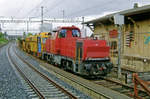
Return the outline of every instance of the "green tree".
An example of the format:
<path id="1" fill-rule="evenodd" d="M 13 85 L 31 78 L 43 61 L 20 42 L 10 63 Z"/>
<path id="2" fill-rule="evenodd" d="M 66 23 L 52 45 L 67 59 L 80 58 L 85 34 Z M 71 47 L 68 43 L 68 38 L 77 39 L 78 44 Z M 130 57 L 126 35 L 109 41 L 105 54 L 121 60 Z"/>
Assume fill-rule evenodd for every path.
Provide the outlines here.
<path id="1" fill-rule="evenodd" d="M 32 33 L 28 33 L 27 36 L 33 35 L 32 34 Z"/>
<path id="2" fill-rule="evenodd" d="M 26 36 L 26 33 L 24 31 L 23 33 L 23 38 L 27 37 Z"/>
<path id="3" fill-rule="evenodd" d="M 4 38 L 2 37 L 4 36 L 2 32 L 0 32 L 0 38 Z"/>

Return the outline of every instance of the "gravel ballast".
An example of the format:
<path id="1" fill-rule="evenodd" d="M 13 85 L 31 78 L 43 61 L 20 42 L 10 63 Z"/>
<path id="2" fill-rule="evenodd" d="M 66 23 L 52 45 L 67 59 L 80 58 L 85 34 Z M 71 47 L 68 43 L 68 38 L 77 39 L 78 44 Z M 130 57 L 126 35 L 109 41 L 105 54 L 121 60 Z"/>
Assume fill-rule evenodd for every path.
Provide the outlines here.
<path id="1" fill-rule="evenodd" d="M 6 51 L 8 50 L 5 50 L 9 47 L 7 46 L 9 45 L 5 46 L 1 48 L 0 49 L 0 99 L 30 99 L 28 95 L 24 90 L 25 89 L 24 86 L 20 80 L 18 75 L 17 75 L 15 71 L 9 62 L 8 59 Z"/>
<path id="2" fill-rule="evenodd" d="M 77 95 L 80 96 L 80 99 L 91 99 L 91 97 L 86 95 L 80 91 L 73 87 L 69 85 L 55 76 L 55 75 L 52 74 L 40 67 L 40 63 L 36 60 L 32 58 L 31 57 L 26 55 L 27 54 L 21 51 L 17 48 L 16 47 L 17 54 L 18 54 L 22 57 L 27 61 L 32 64 L 39 70 L 42 72 L 43 72 L 49 77 L 58 83 L 63 86 L 67 89 L 68 89 Z"/>

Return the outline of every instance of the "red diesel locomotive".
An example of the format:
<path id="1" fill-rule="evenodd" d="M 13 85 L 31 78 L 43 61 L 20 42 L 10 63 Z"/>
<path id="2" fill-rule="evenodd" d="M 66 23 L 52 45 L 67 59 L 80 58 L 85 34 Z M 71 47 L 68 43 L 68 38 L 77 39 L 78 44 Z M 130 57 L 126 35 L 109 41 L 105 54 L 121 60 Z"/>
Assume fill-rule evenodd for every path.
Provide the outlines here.
<path id="1" fill-rule="evenodd" d="M 96 40 L 89 38 L 81 38 L 81 34 L 80 29 L 74 26 L 70 26 L 72 27 L 60 27 L 53 33 L 52 33 L 50 38 L 47 38 L 44 51 L 42 53 L 42 59 L 47 60 L 49 63 L 57 65 L 66 70 L 68 70 L 81 75 L 91 76 L 95 76 L 104 75 L 108 74 L 112 68 L 112 64 L 110 61 L 109 55 L 109 51 L 110 47 L 108 46 L 107 45 L 106 40 Z"/>

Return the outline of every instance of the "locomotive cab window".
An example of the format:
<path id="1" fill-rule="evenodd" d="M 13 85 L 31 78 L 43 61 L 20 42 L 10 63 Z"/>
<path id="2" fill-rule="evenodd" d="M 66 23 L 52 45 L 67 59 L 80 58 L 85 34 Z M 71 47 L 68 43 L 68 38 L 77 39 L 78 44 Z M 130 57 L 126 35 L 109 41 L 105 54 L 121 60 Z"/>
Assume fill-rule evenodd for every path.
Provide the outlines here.
<path id="1" fill-rule="evenodd" d="M 77 29 L 73 29 L 75 30 L 72 30 L 72 37 L 80 37 L 80 34 L 78 30 Z"/>
<path id="2" fill-rule="evenodd" d="M 65 38 L 66 36 L 67 30 L 66 29 L 62 29 L 59 33 L 59 38 Z"/>

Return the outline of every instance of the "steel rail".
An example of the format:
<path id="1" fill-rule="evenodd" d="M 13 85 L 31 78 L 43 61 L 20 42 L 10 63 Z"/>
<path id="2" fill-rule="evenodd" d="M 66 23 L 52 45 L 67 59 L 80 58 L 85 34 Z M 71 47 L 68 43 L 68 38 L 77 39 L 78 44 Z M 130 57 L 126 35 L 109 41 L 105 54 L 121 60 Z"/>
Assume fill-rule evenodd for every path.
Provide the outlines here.
<path id="1" fill-rule="evenodd" d="M 122 82 L 115 81 L 111 79 L 105 77 L 101 77 L 101 79 L 102 79 L 109 82 L 114 83 L 117 85 L 121 86 L 125 88 L 134 90 L 134 87 L 130 86 L 126 84 L 120 83 Z M 143 90 L 138 88 L 138 91 L 146 94 L 146 91 Z M 133 97 L 132 93 L 131 93 L 127 95 L 129 95 L 129 96 Z M 100 82 L 93 82 L 97 84 Z M 110 89 L 111 89 L 111 88 L 110 87 Z"/>
<path id="2" fill-rule="evenodd" d="M 39 71 L 37 70 L 39 69 L 37 69 L 31 64 L 26 61 L 15 52 L 17 51 L 14 51 L 17 56 L 18 57 L 31 68 L 36 72 L 42 77 L 46 80 L 51 83 L 57 88 L 59 89 L 67 95 L 72 99 L 78 99 L 78 98 L 63 88 L 59 85 L 53 81 L 48 77 Z"/>
<path id="3" fill-rule="evenodd" d="M 39 99 L 44 99 L 44 95 L 43 97 L 42 93 L 40 93 L 40 92 L 34 85 L 33 83 L 32 85 L 32 83 L 25 75 L 22 71 L 17 65 L 12 58 L 12 56 L 10 54 L 10 47 L 9 45 L 8 51 L 8 55 L 12 63 L 18 71 L 20 74 L 28 84 L 34 91 L 35 93 L 36 91 L 36 94 L 41 98 Z"/>
<path id="4" fill-rule="evenodd" d="M 6 44 L 4 44 L 0 45 L 0 49 L 1 48 L 8 44 L 7 42 Z"/>

